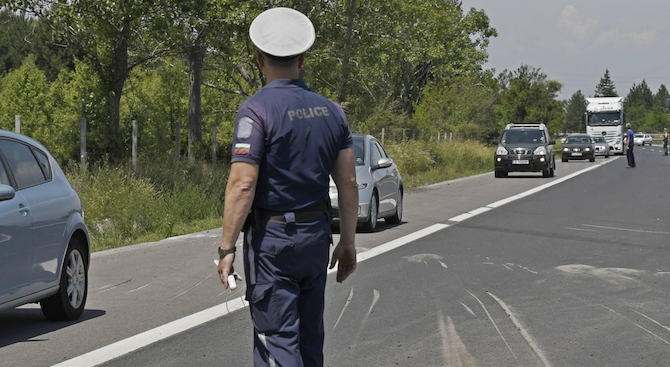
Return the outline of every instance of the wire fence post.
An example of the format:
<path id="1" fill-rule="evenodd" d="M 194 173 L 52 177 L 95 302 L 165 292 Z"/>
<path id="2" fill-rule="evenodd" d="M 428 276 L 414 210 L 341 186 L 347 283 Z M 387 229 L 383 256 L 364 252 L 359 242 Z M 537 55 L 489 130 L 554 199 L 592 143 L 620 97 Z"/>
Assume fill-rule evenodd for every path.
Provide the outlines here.
<path id="1" fill-rule="evenodd" d="M 385 134 L 385 128 L 382 128 L 381 141 L 382 145 L 384 144 Z"/>
<path id="2" fill-rule="evenodd" d="M 217 137 L 217 125 L 213 125 L 212 128 L 212 164 L 216 166 L 217 156 L 217 143 L 216 145 Z"/>
<path id="3" fill-rule="evenodd" d="M 21 134 L 22 116 L 20 115 L 15 115 L 15 132 Z"/>
<path id="4" fill-rule="evenodd" d="M 86 141 L 87 133 L 87 120 L 84 116 L 80 120 L 80 163 L 83 169 L 86 167 L 87 157 L 86 147 L 87 143 Z"/>
<path id="5" fill-rule="evenodd" d="M 176 122 L 175 141 L 175 161 L 179 162 L 180 158 L 180 122 Z"/>
<path id="6" fill-rule="evenodd" d="M 132 120 L 132 151 L 131 149 L 132 155 L 132 165 L 133 171 L 136 171 L 137 165 L 138 143 L 138 121 L 136 120 Z"/>

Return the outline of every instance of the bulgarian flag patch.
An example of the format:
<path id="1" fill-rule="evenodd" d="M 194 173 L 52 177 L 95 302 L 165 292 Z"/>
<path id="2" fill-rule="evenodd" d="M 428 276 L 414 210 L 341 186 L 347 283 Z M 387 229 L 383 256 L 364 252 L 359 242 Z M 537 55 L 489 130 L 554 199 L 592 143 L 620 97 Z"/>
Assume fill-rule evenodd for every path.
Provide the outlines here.
<path id="1" fill-rule="evenodd" d="M 235 147 L 234 153 L 237 154 L 249 154 L 250 146 L 250 144 L 236 144 Z"/>

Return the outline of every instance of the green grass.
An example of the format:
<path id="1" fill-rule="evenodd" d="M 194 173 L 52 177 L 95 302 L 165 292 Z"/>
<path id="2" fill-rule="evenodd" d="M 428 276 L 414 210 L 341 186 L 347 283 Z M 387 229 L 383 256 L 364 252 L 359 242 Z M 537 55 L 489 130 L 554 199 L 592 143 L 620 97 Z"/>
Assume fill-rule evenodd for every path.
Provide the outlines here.
<path id="1" fill-rule="evenodd" d="M 221 225 L 224 192 L 229 170 L 228 165 L 218 165 L 214 167 L 210 164 L 200 162 L 192 163 L 166 160 L 140 163 L 135 172 L 125 167 L 116 167 L 106 164 L 90 167 L 87 171 L 74 166 L 67 170 L 68 178 L 78 192 L 83 202 L 86 223 L 90 233 L 93 251 L 118 247 L 141 242 L 152 241 L 196 231 L 214 228 Z"/>
<path id="2" fill-rule="evenodd" d="M 176 162 L 172 160 L 154 161 L 139 162 L 135 172 L 126 166 L 120 167 L 107 164 L 94 165 L 83 171 L 76 165 L 66 168 L 66 175 L 78 192 L 83 202 L 86 222 L 91 238 L 93 252 L 133 244 L 160 240 L 166 238 L 221 227 L 222 221 L 224 194 L 230 167 L 226 164 L 213 165 L 203 162 Z M 494 148 L 474 141 L 435 142 L 408 141 L 400 143 L 386 143 L 385 147 L 398 166 L 406 187 L 412 187 L 492 171 Z"/>
<path id="3" fill-rule="evenodd" d="M 493 159 L 495 148 L 475 141 L 460 141 L 438 142 L 407 141 L 402 143 L 386 143 L 385 148 L 398 166 L 404 182 L 405 186 L 409 188 L 492 171 L 494 167 Z"/>

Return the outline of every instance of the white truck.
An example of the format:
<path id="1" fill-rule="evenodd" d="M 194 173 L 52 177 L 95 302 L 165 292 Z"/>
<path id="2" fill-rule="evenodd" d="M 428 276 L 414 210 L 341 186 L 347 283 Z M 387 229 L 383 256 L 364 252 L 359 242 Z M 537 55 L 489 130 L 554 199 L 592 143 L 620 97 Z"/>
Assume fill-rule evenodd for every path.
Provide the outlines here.
<path id="1" fill-rule="evenodd" d="M 593 137 L 604 137 L 606 141 L 610 146 L 610 151 L 614 154 L 625 154 L 625 145 L 624 140 L 626 133 L 625 124 L 624 97 L 598 97 L 596 98 L 587 98 L 587 108 L 583 118 L 586 128 L 586 133 Z"/>

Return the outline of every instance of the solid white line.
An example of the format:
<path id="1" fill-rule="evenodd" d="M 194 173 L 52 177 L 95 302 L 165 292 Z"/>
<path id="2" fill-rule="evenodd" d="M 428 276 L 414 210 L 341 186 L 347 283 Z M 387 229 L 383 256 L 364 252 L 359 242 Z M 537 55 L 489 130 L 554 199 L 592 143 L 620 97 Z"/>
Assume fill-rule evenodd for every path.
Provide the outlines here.
<path id="1" fill-rule="evenodd" d="M 248 306 L 248 303 L 241 297 L 177 320 L 134 336 L 117 342 L 96 350 L 55 365 L 51 367 L 81 367 L 96 366 L 121 356 L 177 334 L 216 319 L 222 316 Z"/>
<path id="2" fill-rule="evenodd" d="M 248 306 L 248 302 L 240 297 L 174 321 L 90 352 L 58 364 L 51 367 L 89 367 L 96 366 L 182 332 L 206 323 Z M 368 251 L 357 254 L 357 262 L 359 263 L 387 252 L 449 227 L 449 225 L 439 223 L 376 247 Z M 461 221 L 550 187 L 589 171 L 593 170 L 616 159 L 615 159 L 584 169 L 531 190 L 490 204 L 483 208 L 479 208 L 455 217 L 449 220 L 457 222 Z M 171 238 L 167 240 L 193 238 L 193 236 L 185 235 Z M 338 267 L 327 270 L 328 274 L 336 272 Z"/>
<path id="3" fill-rule="evenodd" d="M 473 215 L 468 213 L 465 213 L 449 219 L 449 221 L 458 222 L 460 222 L 470 218 L 474 216 Z"/>
<path id="4" fill-rule="evenodd" d="M 566 176 L 560 178 L 535 188 L 511 197 L 497 201 L 486 206 L 490 208 L 497 208 L 501 206 L 533 194 L 564 182 L 568 180 L 590 171 L 594 170 L 619 158 L 620 157 L 615 158 L 589 167 Z"/>
<path id="5" fill-rule="evenodd" d="M 449 225 L 443 224 L 435 224 L 431 226 L 410 234 L 371 249 L 369 251 L 357 254 L 357 262 L 361 262 L 384 253 L 429 235 L 441 230 L 449 227 Z M 329 270 L 328 273 L 332 273 L 337 271 L 337 267 Z"/>

